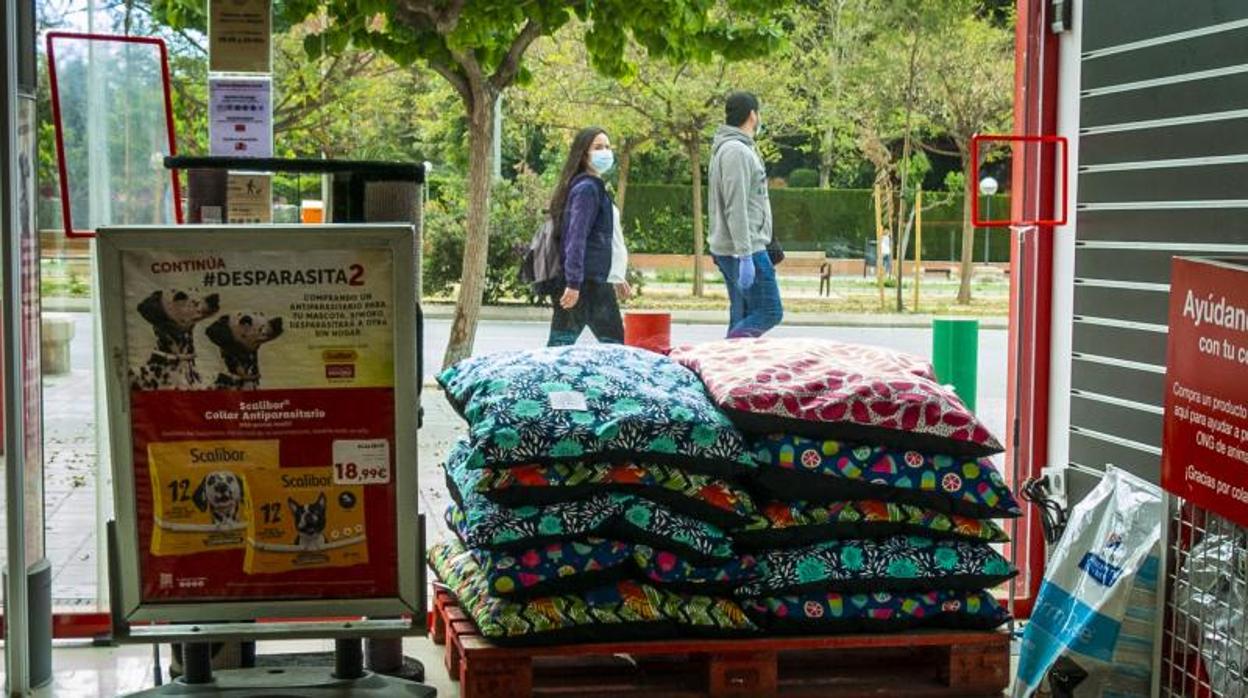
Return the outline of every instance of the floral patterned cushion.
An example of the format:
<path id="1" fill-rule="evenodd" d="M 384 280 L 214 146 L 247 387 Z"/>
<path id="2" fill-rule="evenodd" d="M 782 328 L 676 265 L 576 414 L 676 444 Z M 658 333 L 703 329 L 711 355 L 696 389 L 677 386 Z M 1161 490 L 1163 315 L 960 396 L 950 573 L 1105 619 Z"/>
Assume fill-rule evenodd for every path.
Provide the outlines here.
<path id="1" fill-rule="evenodd" d="M 468 421 L 472 450 L 467 467 L 501 467 L 559 462 L 636 460 L 672 465 L 716 476 L 731 476 L 747 471 L 752 464 L 741 434 L 710 400 L 696 375 L 660 354 L 620 345 L 576 345 L 567 347 L 501 353 L 467 359 L 444 371 L 438 378 L 454 408 Z"/>
<path id="2" fill-rule="evenodd" d="M 501 597 L 525 598 L 580 591 L 601 586 L 631 576 L 634 569 L 633 546 L 620 542 L 588 537 L 583 541 L 558 542 L 522 551 L 506 552 L 479 550 L 477 554 L 491 594 Z"/>
<path id="3" fill-rule="evenodd" d="M 734 532 L 734 538 L 741 547 L 755 549 L 783 548 L 810 545 L 834 538 L 880 538 L 902 533 L 911 533 L 940 538 L 962 538 L 993 543 L 1006 543 L 1010 539 L 1001 527 L 991 521 L 946 514 L 912 505 L 870 500 L 822 504 L 772 501 L 763 506 L 759 515 L 747 526 Z"/>
<path id="4" fill-rule="evenodd" d="M 833 440 L 818 440 L 797 436 L 775 435 L 754 440 L 754 457 L 759 466 L 755 484 L 778 500 L 841 501 L 864 499 L 880 499 L 913 504 L 963 516 L 980 518 L 1021 516 L 1021 508 L 991 460 L 895 449 Z"/>
<path id="5" fill-rule="evenodd" d="M 1004 450 L 1000 443 L 953 392 L 937 382 L 929 362 L 917 357 L 881 348 L 823 340 L 784 338 L 757 338 L 728 340 L 673 349 L 671 357 L 699 374 L 714 399 L 742 429 L 755 433 L 791 433 L 816 438 L 851 439 L 952 454 L 987 456 Z"/>
<path id="6" fill-rule="evenodd" d="M 766 632 L 779 633 L 880 632 L 905 630 L 920 627 L 978 630 L 989 630 L 1000 626 L 1009 620 L 1009 616 L 992 595 L 984 591 L 928 591 L 905 593 L 882 592 L 870 594 L 815 593 L 743 600 L 742 606 L 749 617 Z"/>
<path id="7" fill-rule="evenodd" d="M 682 595 L 633 581 L 622 581 L 583 593 L 537 598 L 524 601 L 511 601 L 491 595 L 479 561 L 458 542 L 434 545 L 429 551 L 429 565 L 441 581 L 446 584 L 485 638 L 499 645 L 533 645 L 664 638 L 682 634 L 717 636 L 729 636 L 758 632 L 756 628 L 736 603 L 727 599 Z"/>
<path id="8" fill-rule="evenodd" d="M 688 473 L 681 469 L 663 465 L 613 464 L 572 464 L 526 465 L 500 469 L 472 469 L 467 466 L 473 449 L 462 440 L 452 450 L 445 464 L 446 471 L 459 489 L 481 494 L 498 503 L 510 506 L 546 504 L 585 498 L 603 492 L 617 492 L 635 494 L 680 512 L 726 528 L 739 526 L 751 520 L 757 512 L 750 496 L 745 490 L 723 479 Z"/>
<path id="9" fill-rule="evenodd" d="M 498 505 L 482 497 L 460 498 L 462 503 L 449 505 L 446 515 L 447 524 L 469 548 L 493 550 L 523 550 L 552 542 L 575 540 L 593 536 L 649 545 L 678 553 L 694 564 L 714 564 L 734 557 L 732 539 L 721 529 L 705 522 L 674 512 L 641 498 L 612 494 L 596 496 L 586 500 L 539 506 L 509 508 Z"/>
<path id="10" fill-rule="evenodd" d="M 730 594 L 741 585 L 757 579 L 763 570 L 755 556 L 747 554 L 740 555 L 729 560 L 705 566 L 691 564 L 673 553 L 640 545 L 634 549 L 634 561 L 644 579 L 664 588 L 685 591 L 690 593 L 716 595 Z"/>
<path id="11" fill-rule="evenodd" d="M 878 591 L 924 591 L 936 588 L 953 590 L 990 588 L 1013 577 L 1018 571 L 988 544 L 956 540 L 939 540 L 918 536 L 894 536 L 883 540 L 835 540 L 801 548 L 770 551 L 759 556 L 766 572 L 760 580 L 742 586 L 737 590 L 738 597 L 767 597 L 808 592 L 872 593 Z"/>

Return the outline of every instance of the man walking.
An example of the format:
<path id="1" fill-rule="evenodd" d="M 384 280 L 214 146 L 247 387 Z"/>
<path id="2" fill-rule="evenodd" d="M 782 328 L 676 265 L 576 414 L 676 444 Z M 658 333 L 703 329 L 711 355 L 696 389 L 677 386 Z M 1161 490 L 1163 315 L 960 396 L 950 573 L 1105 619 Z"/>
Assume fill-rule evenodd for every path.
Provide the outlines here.
<path id="1" fill-rule="evenodd" d="M 726 100 L 724 125 L 720 126 L 714 137 L 709 173 L 710 250 L 727 286 L 730 304 L 729 338 L 760 336 L 781 322 L 783 311 L 774 269 L 766 249 L 772 238 L 772 220 L 764 166 L 755 146 L 754 137 L 761 128 L 758 98 L 749 92 L 733 92 Z"/>

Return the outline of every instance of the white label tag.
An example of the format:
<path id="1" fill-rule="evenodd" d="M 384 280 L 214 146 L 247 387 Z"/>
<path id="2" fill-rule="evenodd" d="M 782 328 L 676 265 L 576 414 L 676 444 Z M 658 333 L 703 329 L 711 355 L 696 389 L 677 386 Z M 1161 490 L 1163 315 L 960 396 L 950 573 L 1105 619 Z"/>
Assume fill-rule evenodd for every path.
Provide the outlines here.
<path id="1" fill-rule="evenodd" d="M 337 440 L 333 442 L 334 484 L 386 484 L 390 482 L 390 453 L 388 439 L 375 439 L 373 440 Z"/>
<path id="2" fill-rule="evenodd" d="M 587 399 L 583 393 L 575 391 L 560 391 L 549 393 L 549 399 L 551 408 L 555 410 L 566 411 L 588 411 Z"/>

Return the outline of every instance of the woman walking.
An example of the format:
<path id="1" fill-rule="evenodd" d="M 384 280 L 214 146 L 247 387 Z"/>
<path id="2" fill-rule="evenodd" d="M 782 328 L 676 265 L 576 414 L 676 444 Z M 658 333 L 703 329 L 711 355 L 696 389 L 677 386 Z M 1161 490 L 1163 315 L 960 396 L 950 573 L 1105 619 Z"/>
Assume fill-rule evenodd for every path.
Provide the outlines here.
<path id="1" fill-rule="evenodd" d="M 555 231 L 560 235 L 561 258 L 565 280 L 563 292 L 552 297 L 554 310 L 548 346 L 573 345 L 587 325 L 602 343 L 623 343 L 623 324 L 617 298 L 626 298 L 630 290 L 621 277 L 618 263 L 613 265 L 614 258 L 622 255 L 622 234 L 617 252 L 613 254 L 618 214 L 602 178 L 614 165 L 614 157 L 607 134 L 600 128 L 592 127 L 580 131 L 574 139 L 550 206 Z"/>

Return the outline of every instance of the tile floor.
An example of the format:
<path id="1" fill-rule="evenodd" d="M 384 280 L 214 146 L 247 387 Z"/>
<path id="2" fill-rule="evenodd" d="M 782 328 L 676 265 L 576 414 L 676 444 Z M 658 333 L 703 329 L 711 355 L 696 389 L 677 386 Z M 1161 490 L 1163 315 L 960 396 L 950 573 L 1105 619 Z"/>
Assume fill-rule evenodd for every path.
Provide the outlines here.
<path id="1" fill-rule="evenodd" d="M 154 687 L 154 660 L 151 646 L 146 645 L 104 648 L 93 647 L 88 644 L 57 643 L 53 656 L 54 677 L 51 684 L 35 692 L 36 698 L 91 698 L 123 695 Z M 442 648 L 434 645 L 426 638 L 405 639 L 405 651 L 408 656 L 419 660 L 426 666 L 426 683 L 438 689 L 438 698 L 458 698 L 458 685 L 450 681 L 442 664 Z M 258 648 L 261 653 L 320 652 L 333 650 L 333 641 L 266 642 Z M 167 676 L 169 653 L 165 645 L 162 656 L 162 666 Z"/>

